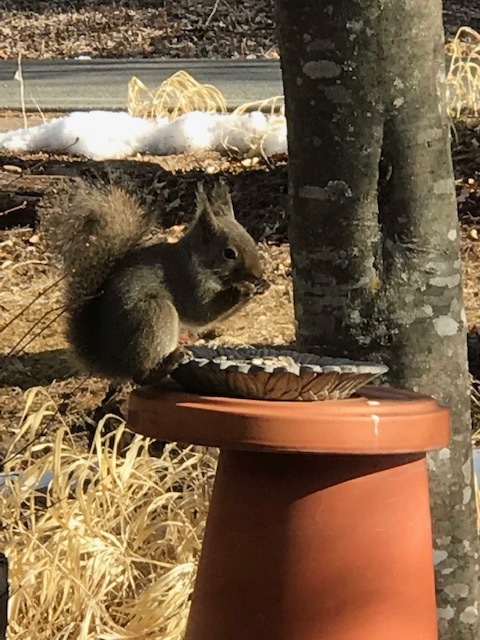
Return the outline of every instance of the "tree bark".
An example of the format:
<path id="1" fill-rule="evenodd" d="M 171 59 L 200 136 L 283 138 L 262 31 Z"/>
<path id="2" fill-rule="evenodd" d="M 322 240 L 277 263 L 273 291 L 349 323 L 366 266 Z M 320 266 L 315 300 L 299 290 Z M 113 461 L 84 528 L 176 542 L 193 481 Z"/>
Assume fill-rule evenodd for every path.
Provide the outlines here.
<path id="1" fill-rule="evenodd" d="M 6 640 L 6 635 L 8 623 L 8 602 L 9 594 L 8 571 L 8 561 L 6 557 L 3 553 L 0 553 L 0 640 Z"/>
<path id="2" fill-rule="evenodd" d="M 302 349 L 328 355 L 380 360 L 391 367 L 386 383 L 408 387 L 434 396 L 452 409 L 452 439 L 450 448 L 429 456 L 440 633 L 444 640 L 480 638 L 478 611 L 478 545 L 472 472 L 465 313 L 463 304 L 459 233 L 450 150 L 449 125 L 444 96 L 444 42 L 440 0 L 304 0 L 277 0 L 276 7 L 288 123 L 290 226 L 298 342 Z"/>

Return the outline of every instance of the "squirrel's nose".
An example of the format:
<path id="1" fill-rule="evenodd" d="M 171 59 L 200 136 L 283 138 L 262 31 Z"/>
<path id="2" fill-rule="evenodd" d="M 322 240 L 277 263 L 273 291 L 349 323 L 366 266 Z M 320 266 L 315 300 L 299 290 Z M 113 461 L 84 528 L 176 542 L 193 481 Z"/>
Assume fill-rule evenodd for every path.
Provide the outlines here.
<path id="1" fill-rule="evenodd" d="M 255 259 L 251 264 L 248 265 L 249 270 L 254 277 L 258 279 L 262 279 L 263 275 L 263 269 L 262 265 L 259 260 L 258 257 L 256 261 Z"/>
<path id="2" fill-rule="evenodd" d="M 244 267 L 238 275 L 239 279 L 241 279 L 254 284 L 257 280 L 261 280 L 263 275 L 263 270 L 259 262 L 258 264 L 249 265 Z"/>
<path id="3" fill-rule="evenodd" d="M 263 275 L 263 269 L 260 264 L 256 265 L 251 269 L 251 272 L 255 278 L 260 279 L 262 279 Z"/>

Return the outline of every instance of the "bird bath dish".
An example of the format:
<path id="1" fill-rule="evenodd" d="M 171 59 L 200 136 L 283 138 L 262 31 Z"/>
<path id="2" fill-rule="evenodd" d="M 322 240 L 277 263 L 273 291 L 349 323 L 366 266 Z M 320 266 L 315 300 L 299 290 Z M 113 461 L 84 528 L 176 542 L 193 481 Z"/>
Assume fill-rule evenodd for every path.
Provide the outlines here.
<path id="1" fill-rule="evenodd" d="M 189 346 L 178 366 L 171 374 L 172 378 L 187 391 L 198 394 L 264 400 L 295 401 L 317 401 L 331 399 L 344 399 L 349 397 L 372 380 L 388 371 L 388 366 L 381 364 L 355 361 L 344 359 L 318 356 L 311 354 L 278 349 L 246 347 L 234 348 L 213 348 L 205 346 Z"/>

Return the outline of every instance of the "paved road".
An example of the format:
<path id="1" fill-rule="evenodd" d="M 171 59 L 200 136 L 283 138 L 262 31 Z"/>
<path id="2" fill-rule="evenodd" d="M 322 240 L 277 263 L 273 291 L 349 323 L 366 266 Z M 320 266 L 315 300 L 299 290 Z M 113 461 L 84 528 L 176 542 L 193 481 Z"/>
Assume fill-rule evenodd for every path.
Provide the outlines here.
<path id="1" fill-rule="evenodd" d="M 283 93 L 279 61 L 265 60 L 174 60 L 133 59 L 129 60 L 109 60 L 23 61 L 23 73 L 25 84 L 25 100 L 28 109 L 35 109 L 35 101 L 42 110 L 103 109 L 126 108 L 127 82 L 135 75 L 149 87 L 155 88 L 164 80 L 180 69 L 187 71 L 200 82 L 214 84 L 225 96 L 228 106 L 233 108 L 246 102 L 268 98 Z M 17 67 L 16 61 L 5 61 L 0 63 L 0 108 L 21 109 L 20 84 L 14 77 Z"/>

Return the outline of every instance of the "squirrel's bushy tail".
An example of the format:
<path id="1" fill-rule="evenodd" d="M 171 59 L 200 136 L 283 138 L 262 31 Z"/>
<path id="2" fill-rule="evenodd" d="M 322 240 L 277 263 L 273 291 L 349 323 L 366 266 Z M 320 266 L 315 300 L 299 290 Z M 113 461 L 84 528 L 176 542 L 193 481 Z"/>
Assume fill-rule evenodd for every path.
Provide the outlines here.
<path id="1" fill-rule="evenodd" d="M 110 184 L 99 186 L 83 183 L 76 193 L 67 211 L 62 212 L 58 219 L 52 249 L 63 258 L 66 283 L 66 301 L 70 311 L 83 305 L 86 300 L 95 295 L 116 261 L 139 244 L 146 231 L 147 223 L 145 212 L 136 198 L 119 186 Z"/>

